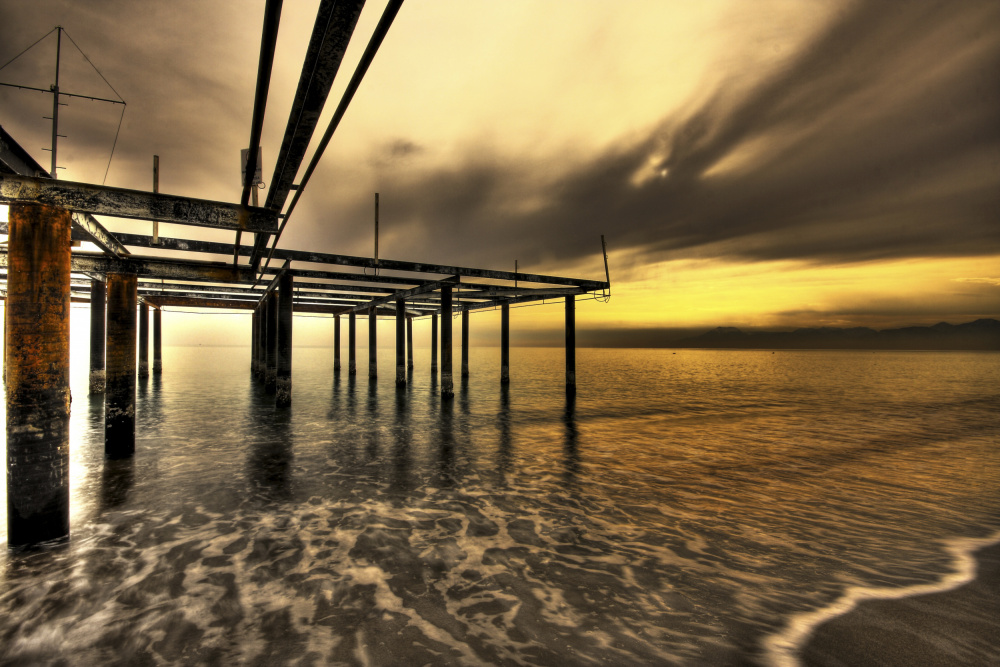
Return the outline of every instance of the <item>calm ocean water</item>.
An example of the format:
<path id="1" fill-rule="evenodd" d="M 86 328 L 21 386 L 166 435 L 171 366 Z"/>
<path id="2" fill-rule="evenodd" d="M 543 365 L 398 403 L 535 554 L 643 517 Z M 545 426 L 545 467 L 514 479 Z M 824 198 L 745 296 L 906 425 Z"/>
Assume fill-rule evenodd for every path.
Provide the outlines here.
<path id="1" fill-rule="evenodd" d="M 688 665 L 794 664 L 795 649 L 811 628 L 859 590 L 922 591 L 953 578 L 964 554 L 1000 531 L 1000 354 L 941 352 L 578 350 L 578 396 L 566 399 L 560 349 L 512 349 L 512 385 L 500 390 L 498 349 L 472 350 L 472 379 L 443 404 L 429 370 L 429 350 L 418 350 L 415 373 L 405 391 L 395 389 L 392 350 L 380 351 L 380 379 L 333 377 L 331 350 L 295 349 L 292 409 L 275 411 L 272 397 L 250 380 L 248 348 L 165 348 L 163 377 L 139 383 L 137 452 L 132 462 L 103 461 L 103 398 L 88 398 L 86 358 L 73 359 L 72 540 L 64 547 L 24 554 L 0 553 L 0 664 L 348 664 L 369 665 L 531 664 Z"/>

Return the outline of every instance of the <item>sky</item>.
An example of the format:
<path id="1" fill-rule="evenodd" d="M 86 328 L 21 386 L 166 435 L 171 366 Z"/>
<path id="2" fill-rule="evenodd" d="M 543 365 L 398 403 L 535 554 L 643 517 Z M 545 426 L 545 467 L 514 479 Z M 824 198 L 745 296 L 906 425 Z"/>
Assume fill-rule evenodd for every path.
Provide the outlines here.
<path id="1" fill-rule="evenodd" d="M 600 235 L 608 241 L 613 298 L 579 304 L 577 317 L 581 345 L 654 345 L 717 326 L 775 329 L 815 326 L 893 327 L 1000 316 L 1000 3 L 990 0 L 887 2 L 880 0 L 738 0 L 605 2 L 411 0 L 404 4 L 281 239 L 281 247 L 361 255 L 372 254 L 373 192 L 380 192 L 380 257 L 506 269 L 603 279 Z M 101 183 L 149 190 L 153 154 L 161 156 L 160 191 L 232 202 L 239 197 L 239 150 L 248 144 L 264 2 L 0 0 L 0 65 L 60 23 L 128 104 L 112 162 L 107 166 L 121 107 L 77 99 L 61 111 L 60 178 Z M 264 180 L 269 182 L 316 11 L 316 1 L 285 0 L 262 140 Z M 50 95 L 0 87 L 0 122 L 42 165 L 48 165 Z M 511 325 L 514 344 L 558 344 L 563 309 L 552 304 L 517 312 Z M 55 41 L 52 35 L 0 72 L 0 81 L 47 88 L 53 79 Z M 362 15 L 319 126 L 324 128 L 385 5 L 371 0 Z M 114 98 L 115 94 L 65 41 L 61 90 Z M 491 313 L 473 319 L 474 341 L 490 345 L 500 318 Z M 230 241 L 229 234 L 161 225 L 161 234 Z M 149 234 L 149 223 L 107 219 L 109 229 Z"/>

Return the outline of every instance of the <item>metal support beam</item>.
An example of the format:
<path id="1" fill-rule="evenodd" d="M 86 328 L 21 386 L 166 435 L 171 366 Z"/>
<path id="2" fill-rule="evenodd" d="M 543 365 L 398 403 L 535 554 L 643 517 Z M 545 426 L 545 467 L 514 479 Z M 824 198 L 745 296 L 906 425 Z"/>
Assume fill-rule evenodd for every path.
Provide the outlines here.
<path id="1" fill-rule="evenodd" d="M 413 331 L 413 327 L 412 325 L 413 319 L 412 315 L 407 314 L 406 318 L 407 334 L 407 367 L 408 371 L 412 371 L 414 367 Z"/>
<path id="2" fill-rule="evenodd" d="M 356 375 L 356 316 L 354 312 L 350 310 L 349 315 L 349 375 L 353 376 Z"/>
<path id="3" fill-rule="evenodd" d="M 452 373 L 452 319 L 451 315 L 452 299 L 452 289 L 449 285 L 441 288 L 442 305 L 441 328 L 441 394 L 443 398 L 454 397 L 454 391 Z"/>
<path id="4" fill-rule="evenodd" d="M 463 308 L 461 318 L 462 327 L 461 336 L 461 378 L 469 378 L 469 312 L 468 308 Z"/>
<path id="5" fill-rule="evenodd" d="M 5 308 L 6 335 L 10 340 L 6 361 L 6 414 L 7 526 L 9 546 L 24 546 L 69 535 L 70 301 L 70 212 L 52 207 L 18 204 L 10 208 L 10 265 Z"/>
<path id="6" fill-rule="evenodd" d="M 136 341 L 136 313 L 137 299 L 135 274 L 108 274 L 107 335 L 107 380 L 105 404 L 105 456 L 112 459 L 132 457 L 135 450 Z"/>
<path id="7" fill-rule="evenodd" d="M 148 361 L 149 343 L 149 304 L 144 301 L 139 305 L 139 331 L 138 354 L 138 378 L 143 379 L 149 377 L 149 365 Z"/>
<path id="8" fill-rule="evenodd" d="M 508 384 L 510 380 L 509 367 L 509 304 L 505 302 L 501 306 L 501 357 L 500 380 L 501 384 Z"/>
<path id="9" fill-rule="evenodd" d="M 340 315 L 338 314 L 334 316 L 334 364 L 333 369 L 335 374 L 339 374 L 341 367 L 341 338 Z"/>
<path id="10" fill-rule="evenodd" d="M 277 357 L 276 382 L 275 386 L 276 396 L 276 406 L 285 407 L 291 405 L 292 381 L 292 365 L 293 279 L 290 275 L 284 273 L 280 276 L 277 297 L 278 308 Z"/>
<path id="11" fill-rule="evenodd" d="M 369 377 L 372 381 L 377 378 L 377 316 L 376 309 L 373 305 L 368 312 L 369 338 Z"/>
<path id="12" fill-rule="evenodd" d="M 153 313 L 153 366 L 152 370 L 154 375 L 162 374 L 162 311 L 158 306 Z"/>
<path id="13" fill-rule="evenodd" d="M 377 306 L 396 301 L 398 310 L 400 308 L 398 304 L 402 299 L 403 303 L 408 298 L 436 291 L 445 285 L 453 286 L 459 284 L 459 279 L 456 275 L 439 281 L 430 282 L 408 290 L 396 292 L 388 296 L 376 298 L 365 304 L 356 307 L 354 311 L 359 312 L 364 311 Z"/>
<path id="14" fill-rule="evenodd" d="M 130 254 L 128 250 L 90 214 L 82 213 L 73 213 L 74 226 L 84 232 L 88 240 L 116 258 L 126 257 Z"/>
<path id="15" fill-rule="evenodd" d="M 576 353 L 575 344 L 576 340 L 575 333 L 575 296 L 567 296 L 565 302 L 565 325 L 566 329 L 565 336 L 566 385 L 568 391 L 575 391 L 576 385 Z"/>
<path id="16" fill-rule="evenodd" d="M 396 303 L 396 386 L 406 386 L 405 336 L 405 325 L 406 321 L 405 306 L 405 301 L 399 298 Z"/>
<path id="17" fill-rule="evenodd" d="M 438 370 L 438 313 L 432 313 L 431 318 L 431 365 L 430 370 L 432 374 L 436 374 Z"/>
<path id="18" fill-rule="evenodd" d="M 90 359 L 89 394 L 99 394 L 105 392 L 105 342 L 106 330 L 105 326 L 106 308 L 106 288 L 105 283 L 94 278 L 91 282 L 90 317 Z"/>

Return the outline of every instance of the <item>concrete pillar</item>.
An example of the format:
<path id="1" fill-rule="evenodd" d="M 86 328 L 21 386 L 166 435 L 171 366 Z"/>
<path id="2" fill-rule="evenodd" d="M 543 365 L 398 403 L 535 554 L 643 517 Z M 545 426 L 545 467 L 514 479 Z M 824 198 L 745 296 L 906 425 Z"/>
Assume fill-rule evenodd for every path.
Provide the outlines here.
<path id="1" fill-rule="evenodd" d="M 278 311 L 276 295 L 272 290 L 265 299 L 266 307 L 266 344 L 265 387 L 266 391 L 274 391 L 276 386 L 277 364 L 277 345 Z"/>
<path id="2" fill-rule="evenodd" d="M 501 304 L 501 357 L 500 380 L 501 384 L 508 384 L 510 380 L 509 371 L 509 303 L 505 302 Z"/>
<path id="3" fill-rule="evenodd" d="M 340 314 L 334 316 L 334 372 L 339 373 L 341 369 L 341 349 Z"/>
<path id="4" fill-rule="evenodd" d="M 431 315 L 431 365 L 430 369 L 432 373 L 436 373 L 438 369 L 438 316 L 436 312 Z"/>
<path id="5" fill-rule="evenodd" d="M 160 308 L 155 308 L 153 312 L 153 374 L 158 375 L 162 373 L 162 314 Z"/>
<path id="6" fill-rule="evenodd" d="M 451 315 L 452 303 L 452 287 L 449 285 L 441 287 L 441 395 L 445 398 L 454 396 L 452 373 L 452 319 Z"/>
<path id="7" fill-rule="evenodd" d="M 291 405 L 292 377 L 292 333 L 293 311 L 293 278 L 290 273 L 284 272 L 278 279 L 278 295 L 277 300 L 278 308 L 277 347 L 276 391 L 276 405 L 281 407 Z"/>
<path id="8" fill-rule="evenodd" d="M 396 386 L 406 386 L 405 331 L 405 324 L 406 320 L 405 309 L 405 301 L 397 298 L 395 307 L 396 311 Z"/>
<path id="9" fill-rule="evenodd" d="M 106 309 L 106 284 L 100 280 L 92 279 L 91 284 L 90 341 L 90 360 L 89 393 L 94 394 L 104 393 L 105 388 L 105 345 L 106 329 L 105 325 Z"/>
<path id="10" fill-rule="evenodd" d="M 356 315 L 354 311 L 349 312 L 349 330 L 348 334 L 349 340 L 349 375 L 356 375 Z"/>
<path id="11" fill-rule="evenodd" d="M 137 277 L 133 274 L 123 274 L 109 273 L 107 277 L 108 302 L 107 307 L 107 374 L 105 408 L 105 456 L 112 459 L 125 458 L 134 455 L 135 443 L 136 348 L 136 334 Z"/>
<path id="12" fill-rule="evenodd" d="M 68 211 L 46 205 L 13 203 L 9 208 L 8 274 L 5 326 L 8 339 L 6 401 L 7 428 L 6 471 L 8 545 L 15 547 L 63 537 L 69 535 L 69 432 L 70 398 L 69 380 L 70 326 L 70 238 L 71 216 Z"/>
<path id="13" fill-rule="evenodd" d="M 149 378 L 148 349 L 149 351 L 149 305 L 144 302 L 139 305 L 139 331 L 138 354 L 138 378 Z"/>
<path id="14" fill-rule="evenodd" d="M 411 315 L 406 315 L 407 339 L 407 369 L 411 372 L 414 368 L 413 330 L 413 319 Z"/>
<path id="15" fill-rule="evenodd" d="M 376 308 L 372 307 L 368 309 L 369 327 L 369 378 L 373 379 L 377 378 L 377 322 Z"/>
<path id="16" fill-rule="evenodd" d="M 565 306 L 565 322 L 566 328 L 565 339 L 566 351 L 565 355 L 566 363 L 566 384 L 568 390 L 575 390 L 576 386 L 576 379 L 575 372 L 576 368 L 575 359 L 575 295 L 570 295 L 566 297 Z"/>
<path id="17" fill-rule="evenodd" d="M 466 379 L 469 375 L 469 312 L 466 306 L 462 311 L 461 322 L 462 320 L 461 343 L 462 348 L 461 353 L 461 376 Z"/>

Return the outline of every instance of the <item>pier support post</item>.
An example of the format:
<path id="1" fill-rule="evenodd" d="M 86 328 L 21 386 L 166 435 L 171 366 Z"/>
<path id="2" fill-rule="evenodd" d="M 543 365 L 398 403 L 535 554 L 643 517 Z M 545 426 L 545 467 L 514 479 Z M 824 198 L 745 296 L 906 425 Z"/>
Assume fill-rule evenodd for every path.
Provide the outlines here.
<path id="1" fill-rule="evenodd" d="M 436 312 L 431 315 L 431 360 L 430 371 L 435 374 L 438 370 L 438 316 Z"/>
<path id="2" fill-rule="evenodd" d="M 406 315 L 407 339 L 407 367 L 408 371 L 412 371 L 414 367 L 413 330 L 413 320 L 412 315 Z"/>
<path id="3" fill-rule="evenodd" d="M 501 304 L 501 357 L 500 380 L 501 384 L 508 384 L 510 380 L 509 371 L 509 303 L 505 302 Z"/>
<path id="4" fill-rule="evenodd" d="M 92 278 L 91 285 L 90 336 L 90 361 L 89 394 L 99 394 L 105 391 L 105 345 L 106 287 L 104 282 Z"/>
<path id="5" fill-rule="evenodd" d="M 148 351 L 149 351 L 149 305 L 144 302 L 139 305 L 139 319 L 138 378 L 143 379 L 149 377 Z"/>
<path id="6" fill-rule="evenodd" d="M 107 277 L 108 302 L 107 307 L 107 380 L 105 404 L 105 457 L 113 459 L 126 458 L 134 455 L 135 447 L 136 341 L 137 275 L 131 274 L 109 273 Z"/>
<path id="7" fill-rule="evenodd" d="M 405 329 L 406 316 L 405 313 L 405 301 L 397 298 L 396 303 L 396 386 L 406 386 Z"/>
<path id="8" fill-rule="evenodd" d="M 266 351 L 267 347 L 266 334 L 266 303 L 263 301 L 258 304 L 256 311 L 257 313 L 257 371 L 255 377 L 257 381 L 263 383 L 265 378 L 266 370 Z"/>
<path id="9" fill-rule="evenodd" d="M 441 394 L 443 398 L 454 397 L 454 392 L 452 374 L 452 288 L 449 284 L 441 288 Z"/>
<path id="10" fill-rule="evenodd" d="M 278 317 L 277 296 L 273 291 L 265 297 L 266 327 L 266 360 L 264 381 L 266 391 L 274 391 L 276 386 L 277 364 L 277 341 Z"/>
<path id="11" fill-rule="evenodd" d="M 376 308 L 372 307 L 368 309 L 369 329 L 369 379 L 377 379 L 377 321 Z"/>
<path id="12" fill-rule="evenodd" d="M 277 347 L 276 391 L 276 405 L 280 407 L 291 405 L 292 379 L 293 279 L 291 273 L 285 272 L 278 278 L 278 295 L 277 300 L 278 308 Z"/>
<path id="13" fill-rule="evenodd" d="M 576 386 L 575 341 L 575 295 L 570 295 L 566 297 L 565 306 L 565 328 L 566 326 L 565 339 L 566 381 L 567 391 L 575 391 Z"/>
<path id="14" fill-rule="evenodd" d="M 158 307 L 153 310 L 153 366 L 152 371 L 154 375 L 158 375 L 162 373 L 162 318 L 161 309 Z"/>
<path id="15" fill-rule="evenodd" d="M 9 546 L 23 546 L 69 535 L 69 427 L 70 405 L 69 370 L 70 342 L 70 212 L 46 205 L 13 203 L 9 210 L 8 276 L 5 324 L 9 344 L 6 355 L 6 415 L 7 525 Z"/>
<path id="16" fill-rule="evenodd" d="M 340 315 L 338 314 L 334 316 L 334 363 L 333 367 L 335 374 L 339 374 L 341 367 L 341 342 L 340 319 Z"/>
<path id="17" fill-rule="evenodd" d="M 258 349 L 258 314 L 256 306 L 251 315 L 251 377 L 255 380 L 257 376 L 258 362 L 257 347 Z"/>
<path id="18" fill-rule="evenodd" d="M 462 315 L 461 319 L 462 323 L 461 342 L 462 347 L 461 356 L 461 377 L 466 379 L 469 375 L 469 312 L 467 307 L 462 309 Z"/>
<path id="19" fill-rule="evenodd" d="M 349 375 L 356 375 L 356 315 L 352 310 L 349 314 L 349 330 L 348 334 L 349 342 Z"/>

